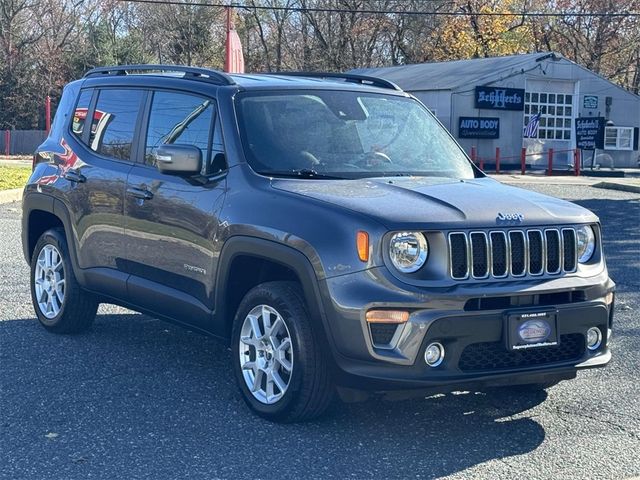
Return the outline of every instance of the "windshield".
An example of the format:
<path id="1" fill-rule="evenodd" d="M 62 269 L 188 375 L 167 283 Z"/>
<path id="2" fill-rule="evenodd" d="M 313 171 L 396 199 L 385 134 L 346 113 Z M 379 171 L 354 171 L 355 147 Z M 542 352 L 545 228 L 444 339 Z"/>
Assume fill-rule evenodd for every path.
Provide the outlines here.
<path id="1" fill-rule="evenodd" d="M 250 165 L 257 172 L 268 175 L 295 175 L 310 178 L 353 178 L 408 175 L 469 179 L 474 177 L 474 170 L 461 149 L 429 112 L 415 100 L 400 96 L 342 91 L 312 91 L 262 92 L 247 92 L 238 96 L 237 111 L 245 154 Z"/>

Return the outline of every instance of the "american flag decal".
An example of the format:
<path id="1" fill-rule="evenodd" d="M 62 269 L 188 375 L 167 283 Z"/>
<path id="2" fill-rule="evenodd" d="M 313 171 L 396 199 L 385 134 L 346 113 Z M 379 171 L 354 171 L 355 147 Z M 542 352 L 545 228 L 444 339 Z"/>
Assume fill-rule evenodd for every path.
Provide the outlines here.
<path id="1" fill-rule="evenodd" d="M 537 138 L 539 124 L 541 113 L 537 113 L 531 117 L 529 121 L 523 130 L 523 138 Z"/>

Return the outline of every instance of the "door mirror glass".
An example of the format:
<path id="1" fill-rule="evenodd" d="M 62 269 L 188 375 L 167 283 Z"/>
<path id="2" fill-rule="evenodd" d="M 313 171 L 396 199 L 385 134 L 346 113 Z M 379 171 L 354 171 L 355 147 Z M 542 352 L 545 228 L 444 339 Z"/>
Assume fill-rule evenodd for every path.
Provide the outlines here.
<path id="1" fill-rule="evenodd" d="M 155 158 L 157 167 L 160 172 L 169 174 L 186 175 L 194 175 L 200 173 L 202 165 L 202 156 L 201 151 L 197 146 L 189 145 L 166 144 L 158 147 L 155 153 Z"/>

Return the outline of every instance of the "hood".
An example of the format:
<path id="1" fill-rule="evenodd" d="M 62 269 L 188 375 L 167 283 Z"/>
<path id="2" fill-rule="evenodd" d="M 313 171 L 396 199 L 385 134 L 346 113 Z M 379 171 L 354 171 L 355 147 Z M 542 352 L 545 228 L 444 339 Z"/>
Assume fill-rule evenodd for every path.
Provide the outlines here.
<path id="1" fill-rule="evenodd" d="M 498 226 L 537 226 L 595 222 L 598 218 L 587 209 L 566 201 L 518 188 L 505 185 L 490 178 L 462 180 L 422 177 L 396 177 L 392 178 L 372 178 L 353 180 L 309 180 L 276 178 L 272 180 L 272 188 L 308 197 L 361 213 L 374 218 L 389 229 L 408 228 L 488 228 Z M 498 213 L 505 215 L 522 215 L 522 221 L 498 220 Z"/>

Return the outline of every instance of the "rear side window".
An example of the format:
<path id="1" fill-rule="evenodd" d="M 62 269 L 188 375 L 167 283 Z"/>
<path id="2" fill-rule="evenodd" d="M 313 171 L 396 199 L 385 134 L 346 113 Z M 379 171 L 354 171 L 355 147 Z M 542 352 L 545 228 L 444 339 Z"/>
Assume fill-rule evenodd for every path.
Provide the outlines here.
<path id="1" fill-rule="evenodd" d="M 102 155 L 122 160 L 130 160 L 137 119 L 143 96 L 143 91 L 139 90 L 111 89 L 100 90 L 94 114 L 95 127 L 92 126 L 89 145 L 91 149 Z"/>
<path id="2" fill-rule="evenodd" d="M 91 100 L 93 94 L 93 90 L 81 90 L 74 113 L 71 126 L 72 132 L 79 140 L 82 140 L 86 120 Z"/>
<path id="3" fill-rule="evenodd" d="M 199 148 L 202 154 L 203 164 L 208 163 L 212 133 L 212 121 L 214 117 L 214 104 L 213 100 L 186 94 L 171 92 L 155 92 L 153 98 L 150 114 L 145 149 L 145 164 L 155 166 L 156 162 L 155 153 L 159 146 L 166 144 L 193 145 Z"/>

